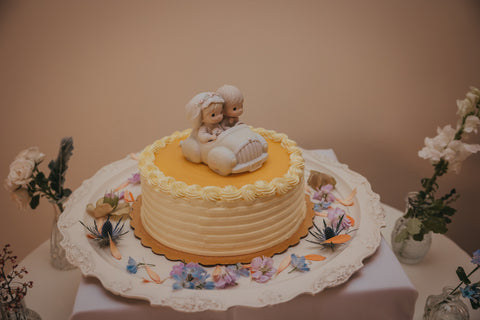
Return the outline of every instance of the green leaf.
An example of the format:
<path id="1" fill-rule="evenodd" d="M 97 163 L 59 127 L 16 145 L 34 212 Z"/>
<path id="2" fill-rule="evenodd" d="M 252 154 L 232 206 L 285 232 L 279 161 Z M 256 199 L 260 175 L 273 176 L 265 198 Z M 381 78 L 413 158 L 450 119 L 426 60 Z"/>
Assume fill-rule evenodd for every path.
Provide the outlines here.
<path id="1" fill-rule="evenodd" d="M 395 238 L 395 242 L 401 242 L 407 240 L 409 238 L 409 234 L 406 228 L 400 231 Z"/>
<path id="2" fill-rule="evenodd" d="M 48 187 L 48 181 L 43 172 L 39 172 L 35 178 L 35 181 L 38 186 L 42 189 L 47 189 Z"/>
<path id="3" fill-rule="evenodd" d="M 421 232 L 415 235 L 413 235 L 413 239 L 416 241 L 423 241 L 424 237 L 424 232 Z"/>
<path id="4" fill-rule="evenodd" d="M 463 268 L 464 267 L 459 266 L 456 271 L 456 273 L 460 281 L 461 281 L 465 284 L 470 284 L 471 282 L 468 277 Z"/>
<path id="5" fill-rule="evenodd" d="M 36 195 L 31 198 L 30 205 L 31 209 L 37 209 L 35 208 L 39 205 L 40 199 L 40 195 Z"/>
<path id="6" fill-rule="evenodd" d="M 414 235 L 418 234 L 420 231 L 422 226 L 422 222 L 417 218 L 412 218 L 407 222 L 406 227 L 409 234 Z"/>

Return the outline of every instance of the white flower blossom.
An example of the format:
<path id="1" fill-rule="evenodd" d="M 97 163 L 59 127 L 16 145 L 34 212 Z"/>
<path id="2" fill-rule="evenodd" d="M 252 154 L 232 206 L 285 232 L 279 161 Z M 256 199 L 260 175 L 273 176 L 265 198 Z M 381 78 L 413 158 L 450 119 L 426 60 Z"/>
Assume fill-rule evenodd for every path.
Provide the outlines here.
<path id="1" fill-rule="evenodd" d="M 453 140 L 448 146 L 445 150 L 443 158 L 449 162 L 449 168 L 453 170 L 457 175 L 460 171 L 462 162 L 472 154 L 480 151 L 480 145 L 476 144 L 466 144 L 459 140 Z"/>
<path id="2" fill-rule="evenodd" d="M 10 165 L 10 171 L 7 177 L 6 184 L 12 188 L 16 186 L 24 186 L 29 183 L 32 179 L 32 175 L 35 164 L 34 160 L 24 159 L 19 158 L 13 161 Z"/>
<path id="3" fill-rule="evenodd" d="M 19 189 L 11 193 L 11 197 L 12 199 L 16 204 L 18 208 L 22 210 L 26 210 L 31 200 L 31 198 L 26 188 L 19 188 Z"/>
<path id="4" fill-rule="evenodd" d="M 425 147 L 417 153 L 421 158 L 428 159 L 433 162 L 437 162 L 442 158 L 449 162 L 449 168 L 458 173 L 461 167 L 461 163 L 469 156 L 474 153 L 480 151 L 480 145 L 467 144 L 459 140 L 453 140 L 457 131 L 448 125 L 441 129 L 439 127 L 437 130 L 438 135 L 433 138 L 425 138 Z M 471 119 L 472 123 L 472 126 L 477 124 L 474 119 Z M 473 131 L 473 127 L 470 127 Z"/>
<path id="5" fill-rule="evenodd" d="M 37 164 L 43 161 L 46 155 L 40 152 L 38 147 L 31 147 L 25 150 L 24 150 L 17 155 L 16 159 L 25 159 L 34 161 Z"/>
<path id="6" fill-rule="evenodd" d="M 457 108 L 458 106 L 457 114 L 462 118 L 475 110 L 475 105 L 471 103 L 473 102 L 467 98 L 463 100 L 457 100 Z"/>
<path id="7" fill-rule="evenodd" d="M 478 98 L 477 102 L 479 102 L 480 100 L 480 90 L 478 88 L 474 87 L 470 87 L 470 93 L 471 93 L 477 96 Z"/>
<path id="8" fill-rule="evenodd" d="M 436 162 L 440 160 L 444 155 L 445 149 L 448 145 L 454 138 L 457 131 L 448 125 L 443 128 L 437 128 L 437 136 L 433 138 L 425 138 L 425 147 L 418 152 L 419 157 L 433 161 L 431 162 Z"/>
<path id="9" fill-rule="evenodd" d="M 480 124 L 480 120 L 477 116 L 471 115 L 465 119 L 464 130 L 466 133 L 470 133 L 472 132 L 477 133 L 477 129 Z"/>

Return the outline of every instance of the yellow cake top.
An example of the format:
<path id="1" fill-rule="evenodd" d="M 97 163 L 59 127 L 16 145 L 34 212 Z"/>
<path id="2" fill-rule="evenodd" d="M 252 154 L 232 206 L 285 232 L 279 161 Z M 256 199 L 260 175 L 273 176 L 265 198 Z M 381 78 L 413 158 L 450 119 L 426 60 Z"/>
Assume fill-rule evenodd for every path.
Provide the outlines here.
<path id="1" fill-rule="evenodd" d="M 190 135 L 190 129 L 167 136 L 146 147 L 140 156 L 139 165 L 142 183 L 146 182 L 158 189 L 175 197 L 182 197 L 188 199 L 201 199 L 215 201 L 243 200 L 252 201 L 257 198 L 277 194 L 284 194 L 299 183 L 303 177 L 304 162 L 300 149 L 295 142 L 291 140 L 284 134 L 279 134 L 274 131 L 259 128 L 252 130 L 260 134 L 267 140 L 269 147 L 269 158 L 260 169 L 252 172 L 223 176 L 217 174 L 212 171 L 204 164 L 195 164 L 185 159 L 181 151 L 180 142 Z"/>

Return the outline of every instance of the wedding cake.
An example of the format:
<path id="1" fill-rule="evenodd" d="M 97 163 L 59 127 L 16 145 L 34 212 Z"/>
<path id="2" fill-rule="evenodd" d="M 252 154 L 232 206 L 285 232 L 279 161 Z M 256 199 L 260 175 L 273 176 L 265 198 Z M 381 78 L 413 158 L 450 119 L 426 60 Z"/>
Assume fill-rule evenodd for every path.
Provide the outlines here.
<path id="1" fill-rule="evenodd" d="M 194 97 L 187 105 L 187 113 L 192 123 L 192 128 L 165 137 L 146 147 L 140 155 L 139 168 L 141 177 L 142 201 L 140 213 L 142 226 L 148 235 L 162 245 L 177 251 L 201 256 L 220 257 L 232 257 L 267 252 L 271 248 L 282 251 L 286 249 L 281 243 L 289 245 L 306 235 L 312 219 L 307 213 L 305 196 L 304 163 L 300 148 L 284 134 L 260 128 L 252 129 L 239 121 L 238 116 L 243 110 L 243 97 L 236 87 L 224 86 L 215 93 L 202 93 Z M 309 225 L 298 234 L 299 227 Z"/>

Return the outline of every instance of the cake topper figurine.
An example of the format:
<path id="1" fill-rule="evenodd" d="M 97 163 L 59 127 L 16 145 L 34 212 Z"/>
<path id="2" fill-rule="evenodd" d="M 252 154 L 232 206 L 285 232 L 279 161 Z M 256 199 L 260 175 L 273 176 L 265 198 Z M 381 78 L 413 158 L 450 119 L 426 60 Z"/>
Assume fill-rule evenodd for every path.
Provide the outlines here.
<path id="1" fill-rule="evenodd" d="M 224 85 L 215 92 L 204 92 L 196 95 L 186 106 L 187 115 L 192 124 L 192 131 L 189 137 L 181 143 L 182 152 L 186 159 L 195 163 L 206 163 L 210 169 L 219 174 L 224 176 L 235 173 L 254 171 L 260 168 L 267 159 L 268 155 L 268 145 L 265 139 L 259 134 L 254 132 L 245 124 L 239 121 L 239 117 L 243 112 L 243 95 L 238 88 L 228 85 Z"/>
<path id="2" fill-rule="evenodd" d="M 236 87 L 231 85 L 224 85 L 217 90 L 216 93 L 221 96 L 224 100 L 223 114 L 222 127 L 225 129 L 232 127 L 238 123 L 239 123 L 239 117 L 243 112 L 243 104 L 244 100 L 243 95 L 240 90 Z"/>
<path id="3" fill-rule="evenodd" d="M 192 122 L 192 129 L 197 132 L 197 137 L 200 143 L 204 143 L 214 141 L 223 130 L 221 124 L 223 117 L 223 106 L 224 100 L 220 96 L 210 92 L 205 92 L 197 95 L 186 105 L 187 114 Z"/>

